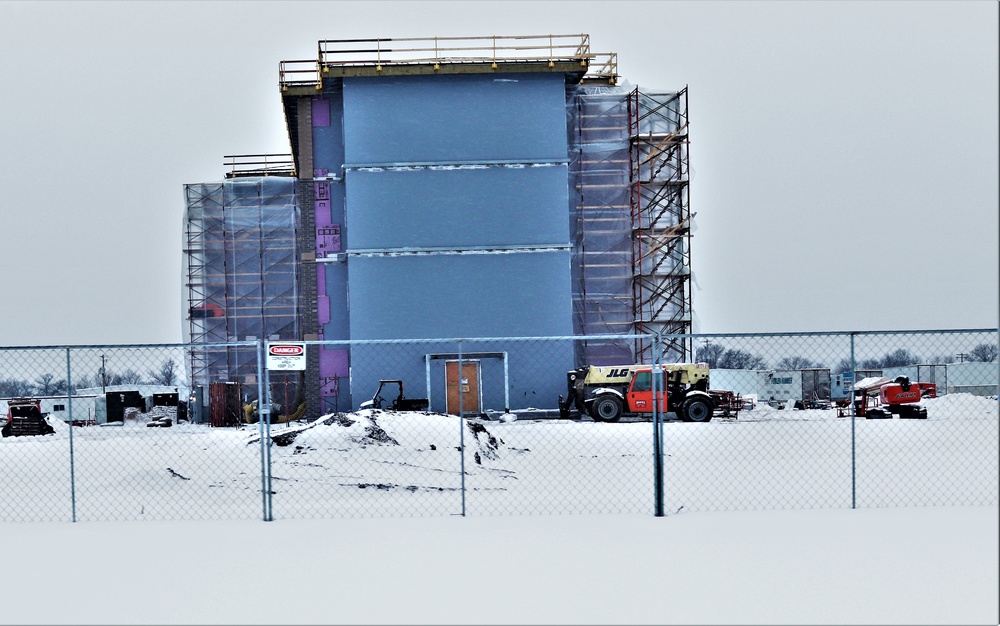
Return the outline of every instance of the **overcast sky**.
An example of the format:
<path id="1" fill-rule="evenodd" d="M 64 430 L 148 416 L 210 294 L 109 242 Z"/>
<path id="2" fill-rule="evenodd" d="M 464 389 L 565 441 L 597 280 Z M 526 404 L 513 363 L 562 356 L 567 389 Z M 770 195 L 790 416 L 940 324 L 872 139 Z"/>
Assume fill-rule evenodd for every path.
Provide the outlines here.
<path id="1" fill-rule="evenodd" d="M 691 199 L 697 229 L 692 244 L 696 330 L 704 333 L 997 327 L 998 323 L 998 3 L 959 2 L 0 2 L 0 346 L 181 341 L 183 312 L 181 261 L 184 184 L 224 179 L 224 155 L 290 151 L 277 86 L 279 61 L 314 58 L 319 39 L 590 33 L 594 52 L 618 52 L 619 71 L 631 84 L 652 90 L 689 88 Z"/>

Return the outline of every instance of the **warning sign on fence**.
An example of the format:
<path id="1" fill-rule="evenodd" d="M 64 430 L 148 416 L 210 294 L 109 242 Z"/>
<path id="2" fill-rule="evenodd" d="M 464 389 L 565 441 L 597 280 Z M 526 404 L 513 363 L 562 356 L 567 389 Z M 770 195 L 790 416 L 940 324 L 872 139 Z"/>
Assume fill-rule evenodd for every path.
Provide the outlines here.
<path id="1" fill-rule="evenodd" d="M 304 371 L 306 368 L 306 347 L 304 343 L 300 342 L 281 342 L 279 343 L 268 343 L 267 347 L 266 368 L 269 370 L 293 370 Z"/>

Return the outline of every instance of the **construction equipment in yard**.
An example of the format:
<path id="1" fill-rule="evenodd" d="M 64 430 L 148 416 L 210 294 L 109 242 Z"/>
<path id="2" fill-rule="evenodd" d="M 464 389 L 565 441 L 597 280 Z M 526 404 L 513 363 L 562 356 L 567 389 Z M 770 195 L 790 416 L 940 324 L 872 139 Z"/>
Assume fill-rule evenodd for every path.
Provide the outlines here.
<path id="1" fill-rule="evenodd" d="M 372 399 L 361 404 L 360 409 L 382 409 L 394 411 L 421 411 L 426 410 L 429 406 L 429 400 L 426 398 L 405 398 L 403 389 L 404 385 L 402 380 L 394 379 L 379 380 L 379 386 Z M 387 407 L 384 406 L 385 400 L 381 395 L 382 391 L 387 385 L 398 385 L 398 394 Z"/>
<path id="2" fill-rule="evenodd" d="M 565 419 L 572 418 L 575 410 L 578 415 L 589 414 L 595 421 L 616 422 L 623 416 L 652 414 L 654 408 L 653 385 L 653 365 L 628 365 L 624 366 L 585 366 L 567 373 L 567 397 L 558 396 L 560 416 Z M 658 380 L 655 404 L 658 412 L 672 412 L 683 421 L 709 422 L 717 411 L 723 411 L 719 401 L 728 401 L 727 391 L 714 390 L 714 395 L 709 389 L 709 369 L 706 363 L 677 363 L 659 365 L 664 375 Z M 730 413 L 735 406 L 735 393 L 733 395 L 734 404 L 730 406 Z"/>
<path id="3" fill-rule="evenodd" d="M 921 399 L 937 397 L 937 389 L 934 383 L 911 382 L 907 376 L 899 376 L 892 380 L 885 377 L 866 378 L 855 383 L 853 407 L 855 416 L 870 419 L 891 419 L 893 415 L 898 415 L 900 419 L 927 419 L 927 410 L 921 403 Z"/>
<path id="4" fill-rule="evenodd" d="M 715 402 L 714 415 L 718 417 L 726 417 L 737 418 L 739 412 L 745 408 L 744 400 L 741 395 L 729 390 L 723 390 L 709 389 L 709 393 Z"/>
<path id="5" fill-rule="evenodd" d="M 41 400 L 31 398 L 21 398 L 8 400 L 8 408 L 5 425 L 0 429 L 0 435 L 5 438 L 12 436 L 27 436 L 52 434 L 56 431 L 47 421 L 41 410 Z"/>

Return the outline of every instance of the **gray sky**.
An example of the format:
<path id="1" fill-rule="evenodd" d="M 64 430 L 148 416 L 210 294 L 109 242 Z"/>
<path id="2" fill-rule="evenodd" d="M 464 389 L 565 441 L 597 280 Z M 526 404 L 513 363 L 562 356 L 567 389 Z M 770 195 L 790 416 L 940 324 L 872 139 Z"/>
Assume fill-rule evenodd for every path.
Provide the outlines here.
<path id="1" fill-rule="evenodd" d="M 990 1 L 951 2 L 0 2 L 0 328 L 0 346 L 179 341 L 182 335 L 182 251 L 183 184 L 223 179 L 224 155 L 289 151 L 277 85 L 278 61 L 313 58 L 319 39 L 589 33 L 594 52 L 618 52 L 619 71 L 631 84 L 650 89 L 689 89 L 691 202 L 697 228 L 692 245 L 698 333 L 997 327 L 998 295 L 998 3 Z"/>

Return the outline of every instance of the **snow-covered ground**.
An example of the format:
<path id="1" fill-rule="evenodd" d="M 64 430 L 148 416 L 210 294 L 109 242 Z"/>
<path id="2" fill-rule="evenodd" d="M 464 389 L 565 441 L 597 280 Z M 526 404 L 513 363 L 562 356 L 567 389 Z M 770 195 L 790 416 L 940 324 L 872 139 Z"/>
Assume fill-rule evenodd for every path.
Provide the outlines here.
<path id="1" fill-rule="evenodd" d="M 325 417 L 311 423 L 273 426 L 271 500 L 274 518 L 362 517 L 460 515 L 651 513 L 655 502 L 652 425 L 643 419 L 613 424 L 550 419 L 499 421 L 462 420 L 452 415 L 366 411 Z M 733 419 L 716 419 L 706 425 L 669 421 L 663 427 L 664 508 L 666 512 L 763 509 L 851 508 L 852 498 L 859 508 L 924 505 L 989 505 L 997 503 L 998 402 L 965 393 L 927 400 L 927 420 L 854 420 L 837 417 L 836 410 L 774 410 L 764 404 Z M 148 414 L 120 425 L 74 428 L 71 467 L 69 427 L 55 419 L 56 435 L 0 440 L 0 474 L 5 480 L 0 521 L 69 520 L 75 507 L 76 520 L 256 519 L 262 516 L 261 451 L 257 426 L 229 430 L 184 422 L 168 428 L 148 428 Z"/>
<path id="2" fill-rule="evenodd" d="M 147 428 L 148 415 L 117 426 L 73 428 L 73 467 L 69 463 L 69 429 L 61 423 L 55 435 L 0 440 L 0 514 L 5 577 L 3 623 L 998 623 L 998 406 L 996 400 L 957 394 L 927 401 L 928 420 L 849 420 L 829 411 L 778 411 L 763 405 L 732 420 L 664 424 L 664 518 L 653 517 L 652 427 L 645 420 L 612 424 L 560 420 L 462 421 L 450 415 L 361 411 L 291 426 L 272 426 L 273 522 L 261 522 L 261 459 L 258 428 L 220 429 L 184 423 L 167 428 Z M 856 510 L 851 509 L 852 426 L 856 436 Z M 78 524 L 69 524 L 73 501 Z"/>
<path id="3" fill-rule="evenodd" d="M 555 516 L 394 518 L 325 520 L 42 523 L 3 524 L 3 624 L 998 624 L 998 510 L 994 507 L 974 507 L 688 513 L 661 518 L 632 514 Z"/>

